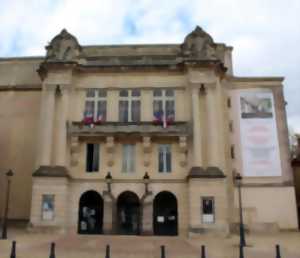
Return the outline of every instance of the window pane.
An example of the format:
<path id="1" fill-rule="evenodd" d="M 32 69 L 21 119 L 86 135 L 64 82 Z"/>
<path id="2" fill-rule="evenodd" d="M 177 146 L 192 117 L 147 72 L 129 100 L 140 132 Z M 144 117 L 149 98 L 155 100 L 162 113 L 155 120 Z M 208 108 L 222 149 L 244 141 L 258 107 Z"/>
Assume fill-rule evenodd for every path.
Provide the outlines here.
<path id="1" fill-rule="evenodd" d="M 128 95 L 128 90 L 121 90 L 119 94 L 121 97 L 127 97 Z"/>
<path id="2" fill-rule="evenodd" d="M 154 100 L 153 103 L 153 115 L 156 121 L 157 120 L 162 120 L 163 116 L 163 102 L 159 100 Z"/>
<path id="3" fill-rule="evenodd" d="M 174 95 L 174 90 L 172 89 L 168 89 L 165 91 L 165 95 L 169 97 L 175 96 Z"/>
<path id="4" fill-rule="evenodd" d="M 135 122 L 139 122 L 140 120 L 140 101 L 134 100 L 133 102 L 132 100 L 131 114 L 132 112 L 131 116 L 132 114 L 132 121 Z"/>
<path id="5" fill-rule="evenodd" d="M 95 97 L 95 89 L 88 89 L 86 93 L 86 96 L 89 97 Z"/>
<path id="6" fill-rule="evenodd" d="M 107 91 L 104 89 L 98 89 L 98 96 L 101 97 L 106 97 L 107 95 Z"/>
<path id="7" fill-rule="evenodd" d="M 106 103 L 108 102 L 104 101 L 98 101 L 97 119 L 98 120 L 102 121 L 106 121 Z"/>
<path id="8" fill-rule="evenodd" d="M 171 152 L 167 147 L 166 152 L 166 167 L 165 165 L 166 169 L 166 172 L 171 172 Z"/>
<path id="9" fill-rule="evenodd" d="M 93 171 L 98 171 L 99 169 L 99 144 L 93 144 L 94 146 L 93 159 L 92 163 Z"/>
<path id="10" fill-rule="evenodd" d="M 85 105 L 84 117 L 93 117 L 94 113 L 94 102 L 92 101 L 87 101 L 86 100 Z"/>
<path id="11" fill-rule="evenodd" d="M 166 115 L 167 119 L 174 120 L 175 118 L 174 102 L 173 100 L 171 101 L 167 100 L 169 101 L 166 101 Z"/>
<path id="12" fill-rule="evenodd" d="M 128 101 L 119 101 L 119 121 L 122 122 L 128 122 Z"/>
<path id="13" fill-rule="evenodd" d="M 160 89 L 155 89 L 153 92 L 153 96 L 162 96 L 162 90 Z"/>
<path id="14" fill-rule="evenodd" d="M 162 146 L 160 146 L 159 149 L 159 172 L 164 172 L 164 154 Z"/>
<path id="15" fill-rule="evenodd" d="M 131 95 L 136 97 L 140 96 L 140 90 L 138 89 L 134 89 L 133 88 L 132 93 Z"/>

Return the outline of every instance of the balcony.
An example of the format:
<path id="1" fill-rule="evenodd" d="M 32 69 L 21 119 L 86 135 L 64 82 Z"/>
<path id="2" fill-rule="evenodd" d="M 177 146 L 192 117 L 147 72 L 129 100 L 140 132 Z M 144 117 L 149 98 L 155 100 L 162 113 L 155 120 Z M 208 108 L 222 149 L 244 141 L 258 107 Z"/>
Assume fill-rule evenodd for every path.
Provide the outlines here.
<path id="1" fill-rule="evenodd" d="M 190 132 L 189 126 L 188 122 L 179 121 L 173 122 L 165 128 L 160 124 L 157 125 L 152 122 L 104 122 L 100 124 L 86 125 L 81 122 L 74 122 L 74 121 L 68 124 L 68 134 L 75 136 L 97 136 L 120 135 L 136 135 L 145 136 L 143 135 L 160 137 L 161 136 L 188 136 Z"/>

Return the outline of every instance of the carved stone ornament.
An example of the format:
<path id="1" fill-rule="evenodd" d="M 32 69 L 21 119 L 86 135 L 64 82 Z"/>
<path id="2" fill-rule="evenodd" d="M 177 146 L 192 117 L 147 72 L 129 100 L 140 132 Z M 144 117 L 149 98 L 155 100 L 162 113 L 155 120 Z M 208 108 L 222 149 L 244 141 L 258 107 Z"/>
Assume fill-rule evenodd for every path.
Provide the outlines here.
<path id="1" fill-rule="evenodd" d="M 211 36 L 202 29 L 201 27 L 197 26 L 191 33 L 186 36 L 184 42 L 181 46 L 182 52 L 184 56 L 193 57 L 199 59 L 209 60 L 212 59 L 216 59 L 216 45 L 213 40 Z"/>
<path id="2" fill-rule="evenodd" d="M 60 61 L 72 61 L 76 60 L 79 55 L 81 51 L 81 47 L 78 42 L 76 38 L 72 35 L 65 29 L 63 29 L 58 35 L 54 37 L 50 43 L 46 48 L 47 52 L 46 58 L 47 60 Z"/>

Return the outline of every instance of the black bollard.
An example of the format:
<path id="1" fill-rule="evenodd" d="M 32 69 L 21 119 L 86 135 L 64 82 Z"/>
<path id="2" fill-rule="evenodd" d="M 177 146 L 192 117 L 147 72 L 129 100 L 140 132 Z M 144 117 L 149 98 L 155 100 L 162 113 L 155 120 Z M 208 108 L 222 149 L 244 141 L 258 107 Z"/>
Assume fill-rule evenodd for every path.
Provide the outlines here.
<path id="1" fill-rule="evenodd" d="M 244 258 L 244 247 L 245 246 L 241 245 L 239 247 L 239 258 Z"/>
<path id="2" fill-rule="evenodd" d="M 161 258 L 166 258 L 165 250 L 165 246 L 163 244 L 161 247 Z"/>
<path id="3" fill-rule="evenodd" d="M 16 258 L 16 241 L 13 241 L 12 244 L 10 258 Z"/>
<path id="4" fill-rule="evenodd" d="M 50 249 L 50 253 L 49 258 L 55 258 L 55 243 L 53 242 L 52 241 Z"/>
<path id="5" fill-rule="evenodd" d="M 277 244 L 276 247 L 276 258 L 281 258 L 280 245 Z"/>
<path id="6" fill-rule="evenodd" d="M 106 245 L 106 251 L 105 258 L 110 258 L 110 245 Z"/>
<path id="7" fill-rule="evenodd" d="M 206 258 L 206 256 L 205 245 L 202 245 L 201 248 L 201 258 Z"/>

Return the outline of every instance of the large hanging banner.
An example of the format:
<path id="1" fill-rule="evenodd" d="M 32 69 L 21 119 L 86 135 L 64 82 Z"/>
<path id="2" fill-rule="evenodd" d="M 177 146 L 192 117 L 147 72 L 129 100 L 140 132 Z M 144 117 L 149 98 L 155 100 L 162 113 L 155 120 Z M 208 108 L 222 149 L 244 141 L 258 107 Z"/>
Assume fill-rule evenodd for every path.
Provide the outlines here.
<path id="1" fill-rule="evenodd" d="M 239 96 L 241 140 L 243 167 L 243 172 L 244 176 L 253 177 L 281 176 L 281 168 L 278 139 L 275 114 L 273 95 L 271 91 L 262 89 L 256 89 L 254 90 L 241 90 Z"/>

